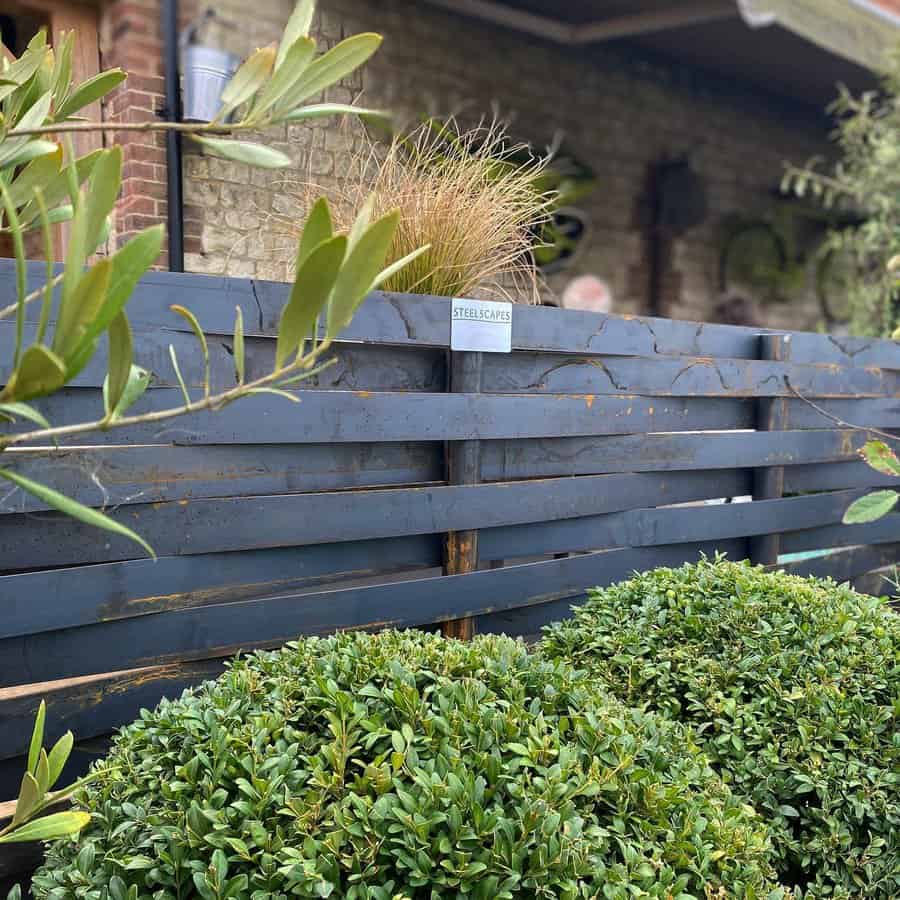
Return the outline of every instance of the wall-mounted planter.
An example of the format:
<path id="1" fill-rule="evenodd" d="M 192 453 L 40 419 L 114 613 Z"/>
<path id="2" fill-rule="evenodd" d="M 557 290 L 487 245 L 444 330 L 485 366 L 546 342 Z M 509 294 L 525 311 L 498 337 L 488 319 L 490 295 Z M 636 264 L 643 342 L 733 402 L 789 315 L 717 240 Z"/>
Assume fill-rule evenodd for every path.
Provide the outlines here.
<path id="1" fill-rule="evenodd" d="M 184 49 L 183 116 L 184 121 L 209 122 L 213 120 L 221 108 L 221 96 L 226 85 L 240 64 L 239 58 L 224 50 L 199 44 L 190 44 Z"/>

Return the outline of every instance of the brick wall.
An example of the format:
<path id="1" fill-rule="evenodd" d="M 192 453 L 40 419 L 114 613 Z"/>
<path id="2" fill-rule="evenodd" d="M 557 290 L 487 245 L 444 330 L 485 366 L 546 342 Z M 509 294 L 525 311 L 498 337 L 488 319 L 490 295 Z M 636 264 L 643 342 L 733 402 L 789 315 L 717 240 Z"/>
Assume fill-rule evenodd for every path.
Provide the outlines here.
<path id="1" fill-rule="evenodd" d="M 114 0 L 104 6 L 101 22 L 100 50 L 102 68 L 122 67 L 128 74 L 128 79 L 105 100 L 104 119 L 114 123 L 139 123 L 157 120 L 165 107 L 163 41 L 159 0 Z M 116 131 L 109 138 L 123 146 L 123 183 L 116 214 L 114 240 L 119 247 L 137 232 L 149 226 L 166 222 L 167 211 L 166 140 L 163 132 Z M 200 220 L 186 211 L 185 234 L 186 247 L 196 250 L 201 246 Z M 182 2 L 180 13 L 186 21 L 194 4 Z M 157 267 L 168 267 L 168 253 L 164 250 Z"/>
<path id="2" fill-rule="evenodd" d="M 710 214 L 705 222 L 674 243 L 662 281 L 665 312 L 678 318 L 705 318 L 718 297 L 717 269 L 724 220 L 730 213 L 767 213 L 786 160 L 802 161 L 824 149 L 824 120 L 814 121 L 777 101 L 678 67 L 626 57 L 604 46 L 575 52 L 479 23 L 409 0 L 321 0 L 317 35 L 326 45 L 362 29 L 383 32 L 386 43 L 361 76 L 331 92 L 334 100 L 360 99 L 413 118 L 422 111 L 476 118 L 495 107 L 512 122 L 514 136 L 543 145 L 562 133 L 568 145 L 598 173 L 601 188 L 584 204 L 593 222 L 591 241 L 571 271 L 549 279 L 557 292 L 575 274 L 591 272 L 611 282 L 617 312 L 644 311 L 647 297 L 647 247 L 642 222 L 648 172 L 652 163 L 687 152 L 707 189 Z M 351 169 L 358 139 L 349 125 L 323 121 L 314 125 L 291 126 L 267 137 L 295 159 L 294 171 L 285 176 L 250 171 L 243 166 L 197 156 L 185 158 L 186 200 L 202 213 L 201 247 L 186 256 L 189 269 L 286 280 L 293 250 L 270 215 L 302 217 L 302 210 L 281 179 L 335 184 Z M 239 54 L 276 39 L 292 5 L 288 0 L 256 0 L 251 17 L 239 0 L 223 0 L 218 10 L 241 25 L 231 38 Z M 766 321 L 774 326 L 814 327 L 819 314 L 813 297 L 806 297 L 784 306 L 767 306 Z"/>
<path id="3" fill-rule="evenodd" d="M 673 243 L 662 282 L 665 313 L 676 317 L 703 319 L 718 298 L 717 269 L 724 221 L 730 214 L 766 214 L 786 160 L 801 162 L 825 149 L 825 122 L 780 101 L 682 67 L 627 56 L 605 45 L 576 51 L 468 20 L 414 0 L 321 0 L 315 33 L 325 47 L 358 30 L 383 32 L 386 43 L 365 70 L 329 93 L 332 100 L 383 106 L 411 119 L 424 112 L 476 118 L 496 107 L 512 124 L 513 136 L 544 146 L 558 134 L 600 177 L 600 188 L 583 204 L 594 223 L 589 243 L 571 271 L 550 278 L 550 288 L 558 292 L 572 275 L 591 272 L 611 282 L 617 312 L 645 312 L 648 283 L 645 203 L 649 166 L 666 158 L 688 153 L 708 192 L 708 220 Z M 259 171 L 187 150 L 184 163 L 187 238 L 186 267 L 192 271 L 288 280 L 294 240 L 284 234 L 283 223 L 303 219 L 296 183 L 310 180 L 334 188 L 353 171 L 362 139 L 350 124 L 321 119 L 313 123 L 276 129 L 263 138 L 291 155 L 295 166 L 286 173 Z M 119 51 L 117 39 L 108 43 L 104 62 L 123 65 L 137 76 L 113 103 L 112 114 L 131 120 L 147 119 L 162 102 L 157 0 L 115 0 L 109 15 L 112 36 L 129 31 L 128 49 Z M 165 215 L 163 141 L 141 134 L 127 145 L 122 235 Z M 217 36 L 239 55 L 277 39 L 293 5 L 292 0 L 219 0 L 215 9 L 237 26 Z M 820 313 L 812 296 L 766 308 L 766 323 L 776 327 L 815 327 Z"/>

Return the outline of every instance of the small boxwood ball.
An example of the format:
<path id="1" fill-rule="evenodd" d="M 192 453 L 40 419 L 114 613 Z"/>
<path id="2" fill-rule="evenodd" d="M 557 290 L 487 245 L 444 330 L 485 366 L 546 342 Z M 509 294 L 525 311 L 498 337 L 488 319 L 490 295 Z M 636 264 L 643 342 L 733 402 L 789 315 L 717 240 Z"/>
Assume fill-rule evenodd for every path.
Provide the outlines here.
<path id="1" fill-rule="evenodd" d="M 427 898 L 678 898 L 783 896 L 771 878 L 767 828 L 758 816 L 730 794 L 682 727 L 600 696 L 586 677 L 563 663 L 542 660 L 511 639 L 487 636 L 466 644 L 414 631 L 305 640 L 235 661 L 221 678 L 147 713 L 120 733 L 110 754 L 77 799 L 94 817 L 78 841 L 53 844 L 33 884 L 36 898 L 152 898 L 156 900 L 317 897 L 387 900 Z"/>
<path id="2" fill-rule="evenodd" d="M 780 879 L 804 897 L 897 900 L 900 892 L 900 618 L 885 602 L 828 581 L 801 578 L 719 559 L 673 569 L 658 569 L 594 593 L 571 620 L 549 627 L 541 644 L 544 655 L 584 667 L 625 702 L 641 705 L 693 726 L 722 776 L 772 824 Z"/>

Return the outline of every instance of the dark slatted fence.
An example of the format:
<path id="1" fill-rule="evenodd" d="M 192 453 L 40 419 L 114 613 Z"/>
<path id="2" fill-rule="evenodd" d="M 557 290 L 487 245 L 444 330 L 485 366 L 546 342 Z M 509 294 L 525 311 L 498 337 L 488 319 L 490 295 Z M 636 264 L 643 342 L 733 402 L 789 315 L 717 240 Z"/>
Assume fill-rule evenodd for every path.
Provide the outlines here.
<path id="1" fill-rule="evenodd" d="M 624 578 L 637 569 L 676 564 L 718 551 L 882 589 L 871 573 L 894 563 L 900 547 L 900 515 L 855 528 L 840 523 L 850 501 L 887 480 L 869 470 L 856 455 L 867 435 L 843 424 L 900 430 L 900 346 L 888 341 L 838 339 L 816 334 L 764 335 L 749 329 L 516 306 L 513 317 L 513 353 L 451 359 L 449 301 L 439 298 L 376 295 L 369 298 L 335 350 L 336 364 L 301 386 L 298 405 L 270 395 L 251 398 L 214 414 L 65 441 L 59 449 L 29 448 L 3 454 L 3 463 L 91 504 L 103 506 L 154 544 L 160 560 L 139 559 L 135 545 L 47 510 L 35 499 L 12 489 L 0 497 L 0 796 L 14 796 L 32 718 L 41 696 L 48 701 L 48 740 L 71 728 L 81 741 L 72 768 L 84 767 L 109 733 L 148 706 L 220 671 L 223 658 L 245 649 L 339 629 L 447 625 L 453 633 L 493 631 L 530 635 L 577 603 L 587 588 Z M 288 289 L 284 285 L 186 275 L 152 274 L 141 283 L 131 308 L 138 357 L 156 376 L 137 410 L 160 409 L 179 400 L 166 348 L 176 346 L 188 385 L 199 391 L 203 361 L 171 302 L 191 307 L 209 333 L 214 386 L 234 383 L 230 328 L 239 305 L 247 328 L 247 376 L 262 374 L 273 363 L 275 326 Z M 56 425 L 98 416 L 105 365 L 99 358 L 67 390 L 42 404 Z M 9 359 L 15 325 L 0 321 L 0 358 Z M 0 270 L 4 297 L 12 282 L 9 266 Z M 754 502 L 704 503 L 751 495 Z"/>

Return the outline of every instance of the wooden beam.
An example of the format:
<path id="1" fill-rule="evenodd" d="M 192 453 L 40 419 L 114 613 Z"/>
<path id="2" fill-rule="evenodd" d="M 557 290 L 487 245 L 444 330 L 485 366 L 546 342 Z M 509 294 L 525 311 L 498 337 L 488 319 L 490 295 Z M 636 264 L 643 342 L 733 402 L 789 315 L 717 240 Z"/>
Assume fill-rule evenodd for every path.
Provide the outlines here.
<path id="1" fill-rule="evenodd" d="M 447 479 L 449 485 L 477 485 L 481 479 L 481 459 L 480 442 L 475 439 L 456 442 L 449 442 L 447 446 Z M 448 531 L 445 542 L 444 575 L 460 575 L 475 571 L 478 564 L 478 528 Z M 483 354 L 479 352 L 451 352 L 450 375 L 450 391 L 478 394 L 481 390 L 483 363 Z M 470 640 L 474 634 L 474 620 L 470 618 L 448 620 L 441 628 L 445 636 Z"/>
<path id="2" fill-rule="evenodd" d="M 552 17 L 532 13 L 514 8 L 494 0 L 430 0 L 431 4 L 448 9 L 456 13 L 566 45 L 583 45 L 618 39 L 737 17 L 737 8 L 731 0 L 698 0 L 692 3 L 678 4 L 674 8 L 632 13 L 580 24 L 571 24 Z"/>
<path id="3" fill-rule="evenodd" d="M 789 405 L 787 399 L 777 396 L 769 396 L 758 399 L 757 432 L 783 431 L 788 428 Z M 753 485 L 753 501 L 777 500 L 784 495 L 784 466 L 770 466 L 754 470 Z M 777 564 L 780 544 L 780 535 L 774 531 L 756 536 L 750 540 L 750 558 L 755 564 L 772 565 Z M 785 363 L 791 356 L 791 335 L 760 335 L 760 355 L 762 359 Z"/>

